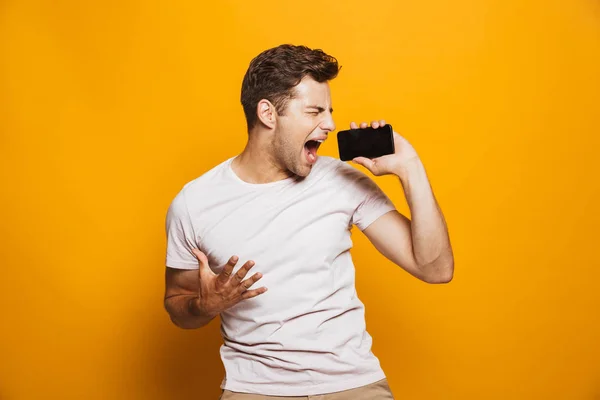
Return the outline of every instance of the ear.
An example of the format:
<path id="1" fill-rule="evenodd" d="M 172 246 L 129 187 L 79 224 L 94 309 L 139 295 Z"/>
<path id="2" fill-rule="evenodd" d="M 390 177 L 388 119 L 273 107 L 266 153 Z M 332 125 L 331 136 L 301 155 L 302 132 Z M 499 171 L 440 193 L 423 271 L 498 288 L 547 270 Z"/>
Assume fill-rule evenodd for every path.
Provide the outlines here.
<path id="1" fill-rule="evenodd" d="M 259 120 L 265 125 L 270 128 L 274 128 L 276 123 L 277 112 L 274 105 L 267 99 L 263 99 L 258 102 L 257 109 L 257 115 Z"/>

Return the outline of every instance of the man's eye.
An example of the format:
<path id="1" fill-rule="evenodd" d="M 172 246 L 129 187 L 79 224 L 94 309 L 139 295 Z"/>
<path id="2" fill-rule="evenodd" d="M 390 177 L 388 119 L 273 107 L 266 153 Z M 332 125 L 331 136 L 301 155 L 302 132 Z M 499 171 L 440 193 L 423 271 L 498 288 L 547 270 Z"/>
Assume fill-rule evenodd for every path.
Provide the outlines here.
<path id="1" fill-rule="evenodd" d="M 309 114 L 314 115 L 319 115 L 319 112 L 309 112 Z"/>

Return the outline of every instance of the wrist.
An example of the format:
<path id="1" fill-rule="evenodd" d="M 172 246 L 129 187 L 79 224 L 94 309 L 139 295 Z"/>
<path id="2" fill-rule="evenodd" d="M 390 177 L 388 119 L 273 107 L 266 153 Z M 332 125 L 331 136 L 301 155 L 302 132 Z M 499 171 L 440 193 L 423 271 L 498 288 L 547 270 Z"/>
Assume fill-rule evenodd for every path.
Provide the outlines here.
<path id="1" fill-rule="evenodd" d="M 188 311 L 192 316 L 197 317 L 207 317 L 214 318 L 219 312 L 212 312 L 208 310 L 201 306 L 200 301 L 200 296 L 195 296 L 191 297 L 188 303 Z"/>
<path id="2" fill-rule="evenodd" d="M 424 167 L 420 159 L 421 158 L 416 157 L 404 163 L 400 166 L 395 169 L 394 174 L 399 177 L 402 182 L 405 183 L 414 176 L 421 175 L 424 170 Z"/>

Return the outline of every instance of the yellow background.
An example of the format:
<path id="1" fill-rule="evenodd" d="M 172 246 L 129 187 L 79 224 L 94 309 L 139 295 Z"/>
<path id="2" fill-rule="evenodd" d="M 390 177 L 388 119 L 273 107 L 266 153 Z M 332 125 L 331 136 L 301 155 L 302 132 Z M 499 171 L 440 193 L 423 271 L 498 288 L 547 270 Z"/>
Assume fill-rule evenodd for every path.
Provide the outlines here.
<path id="1" fill-rule="evenodd" d="M 219 357 L 220 337 L 217 320 L 202 330 L 184 331 L 172 325 L 162 307 L 165 245 L 164 220 L 167 207 L 182 185 L 243 148 L 247 134 L 239 96 L 242 77 L 252 56 L 279 43 L 305 44 L 337 56 L 343 68 L 331 86 L 338 130 L 351 122 L 384 118 L 413 144 L 422 158 L 449 225 L 457 269 L 453 283 L 439 287 L 420 282 L 381 257 L 359 232 L 354 235 L 358 294 L 366 304 L 368 329 L 374 338 L 374 345 L 397 399 L 599 399 L 600 393 L 600 274 L 598 225 L 600 105 L 600 4 L 597 0 L 317 1 L 286 2 L 118 1 L 0 1 L 0 72 L 1 263 L 0 399 L 217 399 L 223 371 Z M 408 211 L 401 187 L 394 177 L 375 178 L 403 212 Z M 321 149 L 321 154 L 338 156 L 334 135 Z"/>

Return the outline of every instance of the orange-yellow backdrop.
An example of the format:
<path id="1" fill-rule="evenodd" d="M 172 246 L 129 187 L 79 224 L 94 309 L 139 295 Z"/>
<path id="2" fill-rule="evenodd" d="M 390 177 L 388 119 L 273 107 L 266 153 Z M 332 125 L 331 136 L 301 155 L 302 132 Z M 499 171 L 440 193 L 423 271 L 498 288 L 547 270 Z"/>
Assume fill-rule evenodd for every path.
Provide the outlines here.
<path id="1" fill-rule="evenodd" d="M 251 58 L 266 48 L 287 42 L 321 48 L 337 57 L 344 67 L 331 86 L 338 130 L 353 120 L 386 119 L 419 150 L 449 225 L 456 261 L 455 281 L 440 287 L 419 282 L 379 255 L 360 233 L 354 234 L 358 294 L 366 304 L 368 329 L 374 338 L 374 347 L 398 399 L 591 399 L 600 397 L 600 266 L 598 254 L 598 155 L 600 127 L 600 4 L 595 0 L 328 1 L 276 2 L 125 1 L 4 1 L 0 4 L 1 264 L 0 399 L 216 399 L 223 372 L 218 353 L 220 342 L 218 319 L 202 330 L 184 331 L 172 325 L 162 307 L 166 208 L 182 185 L 243 148 L 247 136 L 239 96 L 241 80 Z M 375 178 L 403 212 L 408 211 L 401 187 L 394 177 Z M 338 155 L 334 136 L 322 149 L 322 155 Z"/>

